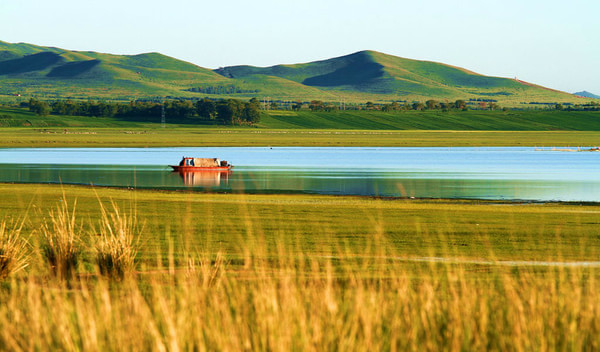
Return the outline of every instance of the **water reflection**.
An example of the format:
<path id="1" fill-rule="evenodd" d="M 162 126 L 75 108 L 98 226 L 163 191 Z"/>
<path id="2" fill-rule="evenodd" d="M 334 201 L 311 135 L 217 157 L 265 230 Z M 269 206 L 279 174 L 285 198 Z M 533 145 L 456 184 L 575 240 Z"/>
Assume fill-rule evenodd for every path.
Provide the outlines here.
<path id="1" fill-rule="evenodd" d="M 196 171 L 185 171 L 173 172 L 178 173 L 182 180 L 184 185 L 190 187 L 214 188 L 217 187 L 226 187 L 229 183 L 229 176 L 232 171 L 223 171 L 201 170 Z"/>

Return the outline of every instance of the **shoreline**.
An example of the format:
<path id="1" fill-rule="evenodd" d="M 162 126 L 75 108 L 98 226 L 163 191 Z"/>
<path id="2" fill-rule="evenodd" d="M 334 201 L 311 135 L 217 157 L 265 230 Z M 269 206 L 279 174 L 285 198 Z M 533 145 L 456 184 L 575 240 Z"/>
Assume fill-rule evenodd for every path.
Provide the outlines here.
<path id="1" fill-rule="evenodd" d="M 311 192 L 285 191 L 274 191 L 270 192 L 260 191 L 243 192 L 239 191 L 221 191 L 187 188 L 161 188 L 118 186 L 109 186 L 89 184 L 73 183 L 33 182 L 0 182 L 0 185 L 39 185 L 61 187 L 68 186 L 92 189 L 123 190 L 141 192 L 149 192 L 165 194 L 184 194 L 207 195 L 231 195 L 266 196 L 270 195 L 281 196 L 311 196 L 341 198 L 355 198 L 369 200 L 394 201 L 413 201 L 425 204 L 429 203 L 442 204 L 449 204 L 500 205 L 556 205 L 579 206 L 600 206 L 600 201 L 571 201 L 549 200 L 509 199 L 456 198 L 413 197 L 391 196 L 381 196 L 346 194 L 331 194 Z"/>

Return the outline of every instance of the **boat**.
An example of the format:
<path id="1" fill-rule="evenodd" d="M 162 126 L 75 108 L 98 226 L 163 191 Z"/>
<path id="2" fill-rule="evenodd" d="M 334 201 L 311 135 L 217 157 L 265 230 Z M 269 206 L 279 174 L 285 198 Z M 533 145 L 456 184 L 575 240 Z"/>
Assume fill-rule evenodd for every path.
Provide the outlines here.
<path id="1" fill-rule="evenodd" d="M 208 171 L 225 171 L 229 170 L 234 167 L 226 161 L 215 158 L 202 158 L 186 157 L 184 156 L 178 165 L 168 165 L 176 172 L 185 172 Z"/>

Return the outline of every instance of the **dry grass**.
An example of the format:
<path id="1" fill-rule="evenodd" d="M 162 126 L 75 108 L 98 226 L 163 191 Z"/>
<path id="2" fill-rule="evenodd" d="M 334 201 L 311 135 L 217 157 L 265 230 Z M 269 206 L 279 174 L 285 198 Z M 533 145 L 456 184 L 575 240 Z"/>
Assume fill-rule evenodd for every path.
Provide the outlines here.
<path id="1" fill-rule="evenodd" d="M 230 229 L 243 253 L 229 258 L 227 252 L 191 251 L 182 254 L 184 265 L 176 266 L 172 250 L 159 252 L 155 267 L 141 268 L 138 275 L 123 275 L 121 280 L 112 280 L 115 274 L 97 275 L 89 269 L 72 276 L 68 284 L 46 273 L 36 272 L 0 285 L 0 349 L 19 351 L 40 350 L 85 351 L 213 351 L 323 351 L 332 350 L 355 351 L 465 351 L 600 350 L 600 273 L 597 266 L 550 262 L 546 265 L 516 264 L 491 260 L 480 263 L 465 261 L 410 261 L 394 247 L 385 231 L 386 221 L 374 222 L 364 247 L 339 243 L 338 247 L 324 246 L 309 251 L 294 241 L 277 241 L 275 246 L 265 240 L 267 227 L 257 226 L 257 220 L 248 218 L 242 227 Z M 126 252 L 126 268 L 132 267 L 139 232 L 135 215 L 126 215 L 113 204 L 110 212 L 101 206 L 99 230 L 105 240 L 114 238 L 116 249 L 109 254 L 113 259 Z M 81 231 L 74 218 L 75 209 L 69 210 L 65 202 L 50 213 L 50 224 L 42 233 L 48 238 L 48 231 L 76 237 Z M 298 235 L 282 227 L 276 230 L 281 237 Z M 211 233 L 190 233 L 185 236 L 207 236 Z M 449 249 L 447 258 L 455 256 Z"/>
<path id="2" fill-rule="evenodd" d="M 96 261 L 100 274 L 110 277 L 121 279 L 127 274 L 132 272 L 134 268 L 134 262 L 137 252 L 136 246 L 140 231 L 135 214 L 129 215 L 121 212 L 115 204 L 111 203 L 112 207 L 112 211 L 108 211 L 100 202 L 101 212 L 101 219 L 98 231 L 93 231 L 98 237 L 95 247 L 96 255 Z"/>
<path id="3" fill-rule="evenodd" d="M 327 350 L 362 351 L 385 350 L 438 351 L 597 350 L 600 345 L 599 289 L 594 270 L 556 268 L 539 273 L 526 268 L 511 272 L 491 267 L 488 280 L 472 280 L 469 267 L 444 265 L 409 267 L 392 263 L 381 268 L 375 276 L 364 275 L 363 266 L 380 265 L 378 258 L 355 266 L 354 258 L 319 259 L 306 256 L 301 260 L 277 256 L 275 261 L 254 258 L 241 268 L 222 260 L 206 259 L 197 269 L 148 274 L 136 279 L 126 279 L 116 286 L 81 278 L 73 291 L 51 283 L 41 284 L 32 278 L 1 292 L 0 322 L 4 327 L 0 332 L 0 344 L 11 350 L 140 350 L 167 351 L 190 350 L 254 351 Z"/>
<path id="4" fill-rule="evenodd" d="M 60 203 L 55 210 L 51 211 L 49 215 L 49 222 L 43 223 L 41 230 L 42 236 L 44 241 L 41 247 L 43 255 L 50 267 L 52 273 L 57 277 L 63 279 L 68 279 L 75 273 L 81 253 L 82 226 L 76 222 L 76 201 L 71 211 L 64 196 Z"/>
<path id="5" fill-rule="evenodd" d="M 24 269 L 28 266 L 28 262 L 29 256 L 27 251 L 28 244 L 21 236 L 21 232 L 23 224 L 21 223 L 17 225 L 7 225 L 6 219 L 0 225 L 0 279 L 5 279 L 10 275 L 18 272 Z"/>

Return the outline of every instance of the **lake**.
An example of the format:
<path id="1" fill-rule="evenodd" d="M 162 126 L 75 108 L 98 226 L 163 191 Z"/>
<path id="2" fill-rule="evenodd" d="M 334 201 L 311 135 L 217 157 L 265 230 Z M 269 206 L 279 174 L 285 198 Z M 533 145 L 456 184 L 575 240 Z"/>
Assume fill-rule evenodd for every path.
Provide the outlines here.
<path id="1" fill-rule="evenodd" d="M 0 149 L 0 182 L 55 183 L 162 189 L 186 189 L 202 191 L 265 193 L 307 193 L 401 197 L 557 201 L 600 201 L 600 152 L 571 152 L 515 147 L 392 148 L 330 147 L 228 147 L 224 148 L 16 148 Z M 206 172 L 183 174 L 171 172 L 168 164 L 178 164 L 182 156 L 215 157 L 228 161 L 236 167 L 230 172 Z"/>

